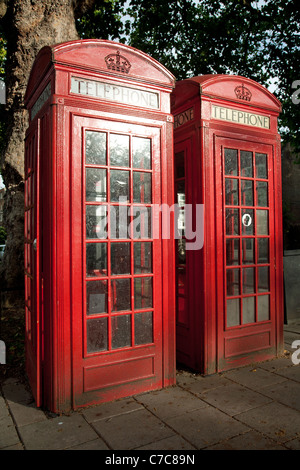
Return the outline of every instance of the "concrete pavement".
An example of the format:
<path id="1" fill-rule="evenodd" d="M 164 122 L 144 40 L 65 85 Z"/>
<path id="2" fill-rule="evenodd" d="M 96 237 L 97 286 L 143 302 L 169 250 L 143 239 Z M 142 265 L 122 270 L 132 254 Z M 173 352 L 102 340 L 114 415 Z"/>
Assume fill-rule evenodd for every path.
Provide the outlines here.
<path id="1" fill-rule="evenodd" d="M 115 450 L 182 451 L 192 452 L 199 449 L 211 450 L 300 450 L 300 365 L 294 365 L 290 355 L 297 350 L 292 348 L 293 341 L 300 340 L 300 320 L 285 326 L 285 346 L 287 351 L 284 357 L 278 358 L 207 377 L 180 370 L 177 373 L 177 386 L 166 389 L 138 395 L 113 402 L 87 408 L 74 412 L 67 416 L 53 415 L 36 408 L 31 395 L 23 384 L 12 378 L 8 378 L 1 384 L 0 407 L 0 450 Z"/>

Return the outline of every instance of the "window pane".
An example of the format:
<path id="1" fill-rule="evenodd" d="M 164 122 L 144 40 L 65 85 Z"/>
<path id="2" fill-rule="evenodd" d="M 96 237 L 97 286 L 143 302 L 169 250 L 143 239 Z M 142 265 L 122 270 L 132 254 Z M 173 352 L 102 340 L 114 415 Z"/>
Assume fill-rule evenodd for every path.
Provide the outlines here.
<path id="1" fill-rule="evenodd" d="M 181 178 L 185 176 L 185 166 L 184 151 L 175 154 L 175 164 L 176 178 Z"/>
<path id="2" fill-rule="evenodd" d="M 129 230 L 130 218 L 128 214 L 129 208 L 124 205 L 116 206 L 110 205 L 110 237 L 113 239 L 120 239 L 129 238 L 130 236 Z"/>
<path id="3" fill-rule="evenodd" d="M 142 278 L 135 278 L 134 281 L 134 307 L 135 309 L 152 307 L 152 277 L 144 277 Z"/>
<path id="4" fill-rule="evenodd" d="M 147 138 L 132 137 L 132 148 L 133 164 L 133 168 L 147 169 L 151 169 L 151 140 Z"/>
<path id="5" fill-rule="evenodd" d="M 110 165 L 112 166 L 129 167 L 129 136 L 114 134 L 110 134 Z"/>
<path id="6" fill-rule="evenodd" d="M 225 174 L 228 175 L 237 176 L 238 174 L 238 159 L 237 161 L 238 154 L 237 150 L 233 149 L 226 149 L 226 147 L 224 151 L 225 157 Z"/>
<path id="7" fill-rule="evenodd" d="M 246 151 L 241 151 L 240 153 L 241 167 L 241 175 L 247 177 L 253 177 L 253 156 L 252 152 Z"/>
<path id="8" fill-rule="evenodd" d="M 103 239 L 107 238 L 107 206 L 86 206 L 86 239 Z"/>
<path id="9" fill-rule="evenodd" d="M 254 249 L 254 239 L 242 239 L 242 263 L 245 264 L 254 264 L 255 262 Z"/>
<path id="10" fill-rule="evenodd" d="M 246 294 L 254 293 L 255 291 L 255 279 L 254 275 L 255 273 L 255 269 L 253 268 L 243 268 L 243 293 Z"/>
<path id="11" fill-rule="evenodd" d="M 86 134 L 86 164 L 106 165 L 106 133 L 101 132 L 87 131 Z"/>
<path id="12" fill-rule="evenodd" d="M 253 182 L 250 180 L 241 180 L 241 205 L 246 206 L 252 206 L 254 205 L 253 186 Z"/>
<path id="13" fill-rule="evenodd" d="M 229 327 L 236 326 L 240 324 L 240 300 L 238 299 L 227 299 L 227 327 Z"/>
<path id="14" fill-rule="evenodd" d="M 132 226 L 133 234 L 133 238 L 151 238 L 152 231 L 151 224 L 151 218 L 152 212 L 151 207 L 133 207 L 133 217 Z"/>
<path id="15" fill-rule="evenodd" d="M 107 200 L 106 183 L 106 169 L 90 168 L 86 168 L 86 201 L 97 201 L 101 202 Z"/>
<path id="16" fill-rule="evenodd" d="M 107 331 L 107 318 L 98 318 L 96 319 L 91 319 L 87 320 L 87 352 L 90 353 L 108 350 Z"/>
<path id="17" fill-rule="evenodd" d="M 151 203 L 152 199 L 152 190 L 151 185 L 152 187 L 151 180 L 152 177 L 151 173 L 137 172 L 133 172 L 133 202 L 140 203 Z"/>
<path id="18" fill-rule="evenodd" d="M 130 243 L 125 242 L 123 243 L 111 243 L 111 274 L 113 275 L 130 274 Z"/>
<path id="19" fill-rule="evenodd" d="M 266 207 L 268 206 L 268 182 L 257 181 L 256 184 L 257 202 L 257 206 Z"/>
<path id="20" fill-rule="evenodd" d="M 269 295 L 261 295 L 257 297 L 258 319 L 258 321 L 265 321 L 269 320 L 270 316 L 269 307 Z"/>
<path id="21" fill-rule="evenodd" d="M 110 202 L 129 202 L 129 172 L 120 170 L 111 170 L 110 175 Z"/>
<path id="22" fill-rule="evenodd" d="M 262 238 L 258 239 L 258 263 L 261 264 L 265 263 L 269 263 L 269 242 L 268 238 Z"/>
<path id="23" fill-rule="evenodd" d="M 254 213 L 253 209 L 248 209 L 248 208 L 242 210 L 242 220 L 241 218 L 242 224 L 242 234 L 245 235 L 253 235 L 254 233 Z"/>
<path id="24" fill-rule="evenodd" d="M 239 201 L 238 192 L 238 180 L 236 179 L 232 179 L 226 178 L 225 183 L 225 204 L 228 205 L 238 205 Z"/>
<path id="25" fill-rule="evenodd" d="M 243 324 L 254 323 L 255 321 L 255 297 L 245 297 L 242 299 L 243 305 Z"/>
<path id="26" fill-rule="evenodd" d="M 256 177 L 259 178 L 267 179 L 268 178 L 267 165 L 267 155 L 265 154 L 257 153 L 255 154 L 256 166 Z"/>
<path id="27" fill-rule="evenodd" d="M 130 279 L 115 279 L 111 281 L 111 310 L 115 312 L 125 310 L 131 310 Z"/>
<path id="28" fill-rule="evenodd" d="M 151 343 L 153 342 L 153 316 L 152 312 L 144 312 L 135 314 L 135 323 L 134 327 L 135 331 L 135 344 L 137 345 Z"/>
<path id="29" fill-rule="evenodd" d="M 107 276 L 107 243 L 88 243 L 86 246 L 86 276 L 91 277 Z"/>
<path id="30" fill-rule="evenodd" d="M 239 261 L 239 239 L 227 239 L 226 242 L 226 264 L 227 266 L 240 264 Z"/>
<path id="31" fill-rule="evenodd" d="M 90 281 L 86 283 L 86 297 L 87 315 L 105 313 L 107 313 L 107 281 Z"/>
<path id="32" fill-rule="evenodd" d="M 228 269 L 226 274 L 227 280 L 227 295 L 230 296 L 235 296 L 240 294 L 240 270 L 238 269 Z"/>
<path id="33" fill-rule="evenodd" d="M 258 292 L 265 292 L 270 290 L 269 285 L 269 269 L 266 265 L 266 267 L 258 267 Z"/>
<path id="34" fill-rule="evenodd" d="M 134 244 L 134 273 L 136 274 L 147 273 L 151 273 L 152 271 L 152 243 L 150 242 L 137 242 L 135 243 Z"/>
<path id="35" fill-rule="evenodd" d="M 257 210 L 256 212 L 257 224 L 256 228 L 257 232 L 257 235 L 267 235 L 269 234 L 268 217 L 268 211 L 266 210 Z"/>
<path id="36" fill-rule="evenodd" d="M 112 316 L 111 321 L 112 343 L 112 349 L 116 349 L 118 348 L 131 346 L 131 315 L 119 315 L 117 316 Z"/>
<path id="37" fill-rule="evenodd" d="M 239 235 L 239 210 L 237 209 L 226 209 L 226 234 L 229 235 Z"/>

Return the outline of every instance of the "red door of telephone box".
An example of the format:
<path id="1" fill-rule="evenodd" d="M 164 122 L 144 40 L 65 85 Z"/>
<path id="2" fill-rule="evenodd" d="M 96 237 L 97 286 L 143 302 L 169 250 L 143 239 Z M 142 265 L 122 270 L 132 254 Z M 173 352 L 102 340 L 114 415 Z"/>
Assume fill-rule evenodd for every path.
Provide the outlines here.
<path id="1" fill-rule="evenodd" d="M 26 247 L 27 272 L 26 309 L 27 370 L 38 405 L 43 405 L 56 413 L 170 385 L 175 382 L 175 346 L 174 237 L 161 239 L 161 213 L 153 210 L 163 204 L 173 206 L 173 119 L 170 113 L 170 94 L 174 85 L 174 77 L 160 64 L 136 49 L 109 41 L 83 40 L 42 48 L 33 66 L 26 94 L 26 104 L 30 113 L 30 124 L 26 139 L 27 196 L 26 215 L 28 233 Z"/>
<path id="2" fill-rule="evenodd" d="M 172 96 L 172 111 L 174 115 L 175 175 L 175 203 L 185 199 L 187 209 L 189 204 L 195 207 L 202 206 L 204 216 L 193 230 L 196 238 L 204 240 L 203 245 L 189 243 L 187 232 L 177 240 L 176 284 L 177 294 L 177 360 L 205 375 L 273 357 L 281 352 L 283 347 L 283 281 L 280 140 L 277 130 L 277 118 L 281 108 L 276 98 L 261 85 L 244 77 L 225 75 L 209 75 L 191 78 L 177 83 Z"/>

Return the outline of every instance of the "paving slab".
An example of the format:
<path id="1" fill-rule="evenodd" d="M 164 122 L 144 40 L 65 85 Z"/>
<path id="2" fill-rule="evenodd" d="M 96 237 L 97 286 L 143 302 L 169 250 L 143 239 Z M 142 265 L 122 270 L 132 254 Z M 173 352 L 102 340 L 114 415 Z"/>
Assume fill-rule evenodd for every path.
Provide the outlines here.
<path id="1" fill-rule="evenodd" d="M 11 414 L 16 423 L 17 423 L 18 427 L 22 426 L 41 421 L 46 421 L 47 418 L 44 412 L 36 407 L 35 404 L 26 405 L 21 403 L 8 402 Z"/>
<path id="2" fill-rule="evenodd" d="M 284 443 L 293 439 L 298 439 L 300 432 L 300 412 L 299 412 L 279 403 L 273 402 L 267 404 L 240 414 L 234 418 L 239 421 L 279 443 Z"/>
<path id="3" fill-rule="evenodd" d="M 226 378 L 232 381 L 245 386 L 253 390 L 258 390 L 264 387 L 274 384 L 279 383 L 284 381 L 285 379 L 279 375 L 277 375 L 267 370 L 262 369 L 256 366 L 252 366 L 250 367 L 246 367 L 230 371 L 225 374 Z"/>
<path id="4" fill-rule="evenodd" d="M 197 449 L 202 449 L 234 436 L 241 434 L 249 430 L 247 426 L 226 415 L 217 409 L 209 406 L 204 408 L 178 416 L 167 419 L 166 422 L 170 427 L 189 442 Z"/>
<path id="5" fill-rule="evenodd" d="M 228 384 L 228 380 L 221 374 L 217 374 L 209 376 L 202 376 L 198 374 L 186 373 L 177 374 L 177 384 L 184 389 L 189 391 L 194 394 L 199 396 L 204 392 L 208 390 L 214 389 Z"/>
<path id="6" fill-rule="evenodd" d="M 200 399 L 187 391 L 177 387 L 172 387 L 162 390 L 143 394 L 136 397 L 137 401 L 141 403 L 154 414 L 163 420 L 168 417 L 177 416 L 184 413 L 198 409 L 207 405 Z"/>
<path id="7" fill-rule="evenodd" d="M 287 450 L 286 447 L 277 443 L 273 440 L 264 436 L 260 433 L 250 430 L 250 431 L 238 436 L 232 438 L 209 447 L 205 450 Z"/>
<path id="8" fill-rule="evenodd" d="M 172 450 L 176 451 L 189 450 L 195 450 L 195 447 L 183 438 L 177 435 L 173 435 L 173 436 L 160 440 L 138 448 L 135 450 Z"/>
<path id="9" fill-rule="evenodd" d="M 277 370 L 276 373 L 281 376 L 295 381 L 300 382 L 300 365 L 295 365 L 293 366 L 288 368 Z"/>
<path id="10" fill-rule="evenodd" d="M 7 417 L 3 417 L 0 421 L 0 450 L 2 450 L 10 446 L 14 446 L 20 444 L 20 440 L 14 424 L 12 418 L 9 416 L 5 416 Z"/>
<path id="11" fill-rule="evenodd" d="M 97 450 L 110 450 L 109 448 L 101 438 L 100 438 L 89 441 L 75 446 L 69 447 L 68 450 L 90 450 L 88 451 Z"/>
<path id="12" fill-rule="evenodd" d="M 18 379 L 14 378 L 6 379 L 2 385 L 2 391 L 4 396 L 7 400 L 15 403 L 30 404 L 34 402 L 33 396 L 30 391 L 26 389 L 25 385 L 21 383 Z"/>
<path id="13" fill-rule="evenodd" d="M 95 406 L 89 408 L 85 408 L 79 411 L 85 418 L 88 423 L 92 423 L 101 419 L 105 419 L 124 414 L 141 409 L 145 408 L 133 398 L 124 398 L 113 402 L 105 403 Z"/>
<path id="14" fill-rule="evenodd" d="M 109 446 L 111 449 L 126 450 L 138 448 L 152 443 L 168 437 L 174 436 L 175 433 L 150 412 L 144 409 L 140 409 L 132 412 L 97 421 L 93 423 L 93 427 Z"/>
<path id="15" fill-rule="evenodd" d="M 260 362 L 260 363 L 256 365 L 261 369 L 268 370 L 272 372 L 280 369 L 292 367 L 293 365 L 290 355 L 286 355 L 275 359 L 263 362 Z"/>
<path id="16" fill-rule="evenodd" d="M 202 398 L 204 401 L 231 416 L 238 414 L 267 403 L 271 401 L 269 398 L 238 384 L 232 383 L 223 387 L 208 391 L 203 394 Z"/>
<path id="17" fill-rule="evenodd" d="M 65 449 L 97 439 L 99 436 L 85 420 L 80 414 L 75 413 L 68 416 L 61 416 L 54 418 L 20 427 L 19 432 L 26 450 L 56 450 Z"/>
<path id="18" fill-rule="evenodd" d="M 293 409 L 300 411 L 300 382 L 295 382 L 291 380 L 286 380 L 279 384 L 274 385 L 267 387 L 261 390 L 261 393 L 270 398 L 280 403 L 284 404 Z"/>

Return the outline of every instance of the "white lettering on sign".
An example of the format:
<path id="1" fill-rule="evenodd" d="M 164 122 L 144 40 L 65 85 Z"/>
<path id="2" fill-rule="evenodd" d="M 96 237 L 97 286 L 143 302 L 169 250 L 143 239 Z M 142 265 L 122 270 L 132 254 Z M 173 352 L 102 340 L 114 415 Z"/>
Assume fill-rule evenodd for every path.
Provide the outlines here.
<path id="1" fill-rule="evenodd" d="M 49 82 L 34 104 L 31 109 L 31 119 L 32 121 L 38 112 L 39 112 L 50 96 L 51 94 L 51 83 Z"/>
<path id="2" fill-rule="evenodd" d="M 251 113 L 236 109 L 229 108 L 213 105 L 212 108 L 212 118 L 229 122 L 233 122 L 238 124 L 242 124 L 250 126 L 268 129 L 270 128 L 270 118 L 267 116 Z"/>
<path id="3" fill-rule="evenodd" d="M 88 80 L 76 77 L 71 77 L 71 92 L 73 93 L 100 99 L 109 100 L 140 107 L 158 109 L 159 107 L 159 94 L 157 93 L 123 86 L 109 83 L 92 80 Z"/>
<path id="4" fill-rule="evenodd" d="M 174 117 L 174 127 L 175 129 L 181 126 L 187 122 L 193 120 L 194 116 L 194 108 L 189 108 L 189 109 L 175 116 Z"/>

